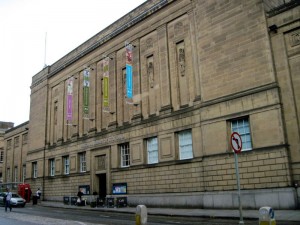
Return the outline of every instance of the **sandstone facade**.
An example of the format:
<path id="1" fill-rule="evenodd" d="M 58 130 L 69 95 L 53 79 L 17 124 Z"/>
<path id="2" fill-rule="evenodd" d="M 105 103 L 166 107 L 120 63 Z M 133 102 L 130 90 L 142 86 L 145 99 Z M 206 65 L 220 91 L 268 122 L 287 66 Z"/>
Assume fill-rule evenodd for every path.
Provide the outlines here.
<path id="1" fill-rule="evenodd" d="M 26 182 L 43 189 L 44 200 L 62 200 L 63 196 L 76 195 L 79 186 L 87 186 L 90 194 L 97 192 L 100 196 L 112 195 L 113 184 L 126 183 L 129 204 L 140 204 L 182 207 L 236 207 L 237 203 L 234 156 L 230 144 L 230 135 L 236 129 L 243 133 L 244 149 L 239 155 L 239 171 L 242 191 L 245 195 L 244 204 L 249 208 L 256 208 L 268 204 L 275 208 L 297 208 L 296 185 L 300 180 L 300 138 L 299 134 L 300 108 L 300 78 L 299 5 L 275 15 L 266 14 L 263 1 L 189 0 L 177 0 L 159 1 L 149 0 L 90 39 L 52 65 L 47 67 L 33 77 L 32 86 L 29 131 L 29 144 L 26 162 Z M 127 85 L 125 41 L 132 44 L 133 99 L 126 98 Z M 68 84 L 71 76 L 73 80 L 72 119 L 66 119 Z M 89 72 L 88 113 L 84 112 L 84 73 Z M 109 83 L 105 87 L 104 62 L 108 58 Z M 109 93 L 109 106 L 104 104 L 104 93 Z M 33 168 L 38 170 L 33 178 Z M 275 24 L 276 29 L 268 29 Z"/>

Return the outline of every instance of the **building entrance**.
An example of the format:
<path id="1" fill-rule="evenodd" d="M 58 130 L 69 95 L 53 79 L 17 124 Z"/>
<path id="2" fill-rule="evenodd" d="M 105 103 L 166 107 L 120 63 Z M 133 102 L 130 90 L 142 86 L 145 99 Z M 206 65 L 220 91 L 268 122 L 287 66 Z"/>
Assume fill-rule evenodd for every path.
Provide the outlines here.
<path id="1" fill-rule="evenodd" d="M 98 175 L 99 185 L 99 197 L 101 198 L 105 198 L 106 196 L 107 191 L 106 184 L 106 175 L 105 173 L 103 174 L 98 174 L 97 177 Z"/>

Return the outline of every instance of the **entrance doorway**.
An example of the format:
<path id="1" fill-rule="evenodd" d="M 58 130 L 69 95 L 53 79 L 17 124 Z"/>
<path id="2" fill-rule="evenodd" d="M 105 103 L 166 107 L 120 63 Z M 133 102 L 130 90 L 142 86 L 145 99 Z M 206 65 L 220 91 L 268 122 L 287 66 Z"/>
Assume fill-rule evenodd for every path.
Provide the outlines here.
<path id="1" fill-rule="evenodd" d="M 106 196 L 107 191 L 106 184 L 106 175 L 105 173 L 103 174 L 99 174 L 97 175 L 99 179 L 99 197 L 101 198 L 105 198 Z"/>

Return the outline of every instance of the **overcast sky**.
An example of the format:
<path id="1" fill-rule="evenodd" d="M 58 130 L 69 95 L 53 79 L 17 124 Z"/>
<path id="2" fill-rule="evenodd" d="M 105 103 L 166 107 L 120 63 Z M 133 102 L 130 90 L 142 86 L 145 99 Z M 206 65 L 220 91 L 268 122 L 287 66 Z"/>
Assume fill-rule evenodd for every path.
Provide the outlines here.
<path id="1" fill-rule="evenodd" d="M 107 1 L 103 0 L 0 0 L 0 121 L 13 122 L 16 126 L 29 120 L 30 102 L 30 87 L 33 76 L 43 69 L 44 63 L 51 65 L 72 50 L 103 29 L 144 2 L 146 0 L 111 0 Z M 47 35 L 46 54 L 45 59 L 45 38 Z"/>

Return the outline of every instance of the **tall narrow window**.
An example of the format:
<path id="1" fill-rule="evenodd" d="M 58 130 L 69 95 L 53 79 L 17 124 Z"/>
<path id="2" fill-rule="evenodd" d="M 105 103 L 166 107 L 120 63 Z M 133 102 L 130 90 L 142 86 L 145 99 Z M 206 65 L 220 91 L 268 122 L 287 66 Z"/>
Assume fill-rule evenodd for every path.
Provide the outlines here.
<path id="1" fill-rule="evenodd" d="M 70 173 L 69 157 L 70 156 L 65 156 L 64 155 L 63 160 L 64 174 L 67 175 Z"/>
<path id="2" fill-rule="evenodd" d="M 26 177 L 26 165 L 23 165 L 22 176 L 22 180 L 24 184 Z"/>
<path id="3" fill-rule="evenodd" d="M 121 167 L 129 167 L 130 165 L 130 154 L 129 143 L 127 143 L 119 145 L 121 156 Z"/>
<path id="4" fill-rule="evenodd" d="M 38 174 L 37 166 L 37 162 L 33 162 L 32 165 L 32 176 L 33 178 L 37 178 Z"/>
<path id="5" fill-rule="evenodd" d="M 157 137 L 155 137 L 147 139 L 147 146 L 148 160 L 148 164 L 158 163 L 158 144 Z"/>
<path id="6" fill-rule="evenodd" d="M 0 162 L 3 162 L 4 158 L 4 152 L 1 148 L 0 153 Z"/>
<path id="7" fill-rule="evenodd" d="M 192 135 L 191 130 L 186 130 L 178 133 L 179 147 L 179 154 L 180 160 L 189 159 L 193 158 L 192 138 Z"/>
<path id="8" fill-rule="evenodd" d="M 55 159 L 50 159 L 49 162 L 49 172 L 50 176 L 55 176 Z"/>
<path id="9" fill-rule="evenodd" d="M 14 181 L 15 183 L 18 182 L 18 167 L 15 167 L 14 170 Z"/>
<path id="10" fill-rule="evenodd" d="M 80 172 L 86 172 L 86 153 L 84 152 L 79 154 L 79 158 Z"/>
<path id="11" fill-rule="evenodd" d="M 239 119 L 233 120 L 231 122 L 231 131 L 239 133 L 242 139 L 242 151 L 246 150 L 250 150 L 252 149 L 252 145 L 250 129 L 249 120 L 248 118 L 243 118 Z"/>

